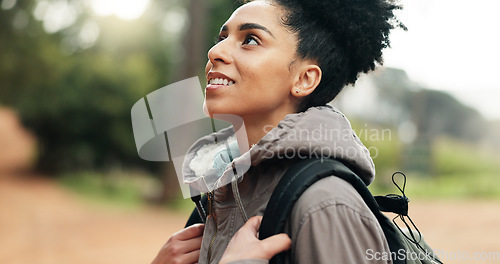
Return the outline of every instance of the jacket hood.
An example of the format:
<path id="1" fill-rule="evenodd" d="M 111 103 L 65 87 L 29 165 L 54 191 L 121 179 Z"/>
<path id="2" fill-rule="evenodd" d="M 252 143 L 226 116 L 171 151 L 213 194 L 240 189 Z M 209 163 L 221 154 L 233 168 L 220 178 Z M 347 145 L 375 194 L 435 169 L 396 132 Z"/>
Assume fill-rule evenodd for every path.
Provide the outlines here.
<path id="1" fill-rule="evenodd" d="M 244 174 L 251 166 L 255 166 L 266 160 L 275 159 L 288 159 L 316 157 L 332 158 L 340 160 L 350 167 L 367 185 L 371 183 L 375 176 L 375 168 L 369 152 L 352 129 L 348 120 L 340 111 L 330 106 L 311 107 L 307 111 L 288 115 L 275 127 L 265 127 L 267 133 L 258 143 L 252 146 L 250 150 L 240 155 L 237 145 L 234 129 L 230 127 L 201 138 L 192 145 L 185 157 L 183 168 L 183 178 L 185 183 L 202 192 L 212 191 L 229 183 L 236 178 L 241 180 Z"/>

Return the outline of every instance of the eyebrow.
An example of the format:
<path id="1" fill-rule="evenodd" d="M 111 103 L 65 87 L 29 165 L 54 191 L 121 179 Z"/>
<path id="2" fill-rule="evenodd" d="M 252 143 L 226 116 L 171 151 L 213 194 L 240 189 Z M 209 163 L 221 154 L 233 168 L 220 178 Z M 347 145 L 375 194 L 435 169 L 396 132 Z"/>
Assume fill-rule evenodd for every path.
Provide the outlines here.
<path id="1" fill-rule="evenodd" d="M 276 38 L 275 37 L 270 30 L 269 30 L 265 27 L 259 24 L 255 23 L 244 23 L 239 26 L 239 30 L 241 31 L 253 29 L 258 29 L 263 31 L 267 33 L 274 38 Z M 226 31 L 228 30 L 227 25 L 223 25 L 221 29 L 221 32 Z"/>

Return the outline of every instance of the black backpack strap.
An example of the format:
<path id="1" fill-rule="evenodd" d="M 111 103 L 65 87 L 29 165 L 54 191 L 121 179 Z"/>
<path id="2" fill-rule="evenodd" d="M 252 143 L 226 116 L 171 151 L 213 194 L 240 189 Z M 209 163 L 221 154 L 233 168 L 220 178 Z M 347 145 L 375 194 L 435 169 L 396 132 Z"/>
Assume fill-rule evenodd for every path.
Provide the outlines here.
<path id="1" fill-rule="evenodd" d="M 350 183 L 360 195 L 377 219 L 382 228 L 389 245 L 390 251 L 396 253 L 401 249 L 405 248 L 396 229 L 387 217 L 382 214 L 377 203 L 363 181 L 349 168 L 339 161 L 331 159 L 319 158 L 312 158 L 299 161 L 287 170 L 275 189 L 265 210 L 259 232 L 259 239 L 264 239 L 276 234 L 283 233 L 286 222 L 289 218 L 294 205 L 305 190 L 317 181 L 325 177 L 334 176 L 338 177 Z M 286 252 L 282 252 L 271 259 L 270 263 L 285 263 Z M 407 262 L 402 260 L 392 260 L 396 264 Z"/>
<path id="2" fill-rule="evenodd" d="M 188 227 L 194 224 L 203 223 L 204 223 L 199 213 L 199 210 L 195 207 L 192 212 L 185 226 L 186 227 Z M 208 210 L 208 199 L 206 195 L 202 195 L 204 196 L 201 196 L 201 203 L 206 213 Z"/>

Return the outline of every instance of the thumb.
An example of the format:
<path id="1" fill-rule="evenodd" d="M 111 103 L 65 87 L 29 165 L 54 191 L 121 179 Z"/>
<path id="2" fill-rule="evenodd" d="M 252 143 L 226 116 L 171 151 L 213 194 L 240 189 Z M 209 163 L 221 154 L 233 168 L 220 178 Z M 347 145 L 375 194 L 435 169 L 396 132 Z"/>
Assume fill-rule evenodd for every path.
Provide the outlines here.
<path id="1" fill-rule="evenodd" d="M 262 240 L 262 243 L 264 246 L 266 253 L 268 256 L 270 258 L 279 253 L 283 251 L 288 250 L 291 246 L 291 240 L 288 236 L 287 234 L 281 233 L 283 234 L 278 234 Z"/>
<path id="2" fill-rule="evenodd" d="M 245 230 L 254 234 L 257 234 L 258 231 L 262 220 L 262 216 L 254 216 L 247 220 L 247 222 L 243 225 L 242 230 Z"/>

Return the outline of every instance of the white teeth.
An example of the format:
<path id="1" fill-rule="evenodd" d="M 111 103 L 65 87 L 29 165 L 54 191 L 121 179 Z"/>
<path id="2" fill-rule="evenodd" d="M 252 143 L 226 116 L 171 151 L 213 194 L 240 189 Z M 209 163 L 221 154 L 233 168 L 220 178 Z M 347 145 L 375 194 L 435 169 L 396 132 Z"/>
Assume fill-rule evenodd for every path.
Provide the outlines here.
<path id="1" fill-rule="evenodd" d="M 234 83 L 234 81 L 226 79 L 220 78 L 209 79 L 209 84 L 218 85 L 225 85 L 225 86 L 229 85 L 233 85 Z"/>

